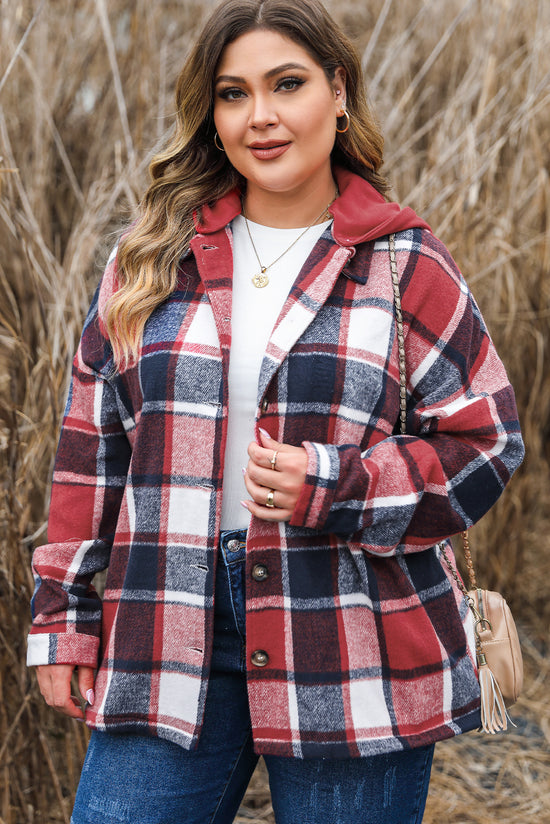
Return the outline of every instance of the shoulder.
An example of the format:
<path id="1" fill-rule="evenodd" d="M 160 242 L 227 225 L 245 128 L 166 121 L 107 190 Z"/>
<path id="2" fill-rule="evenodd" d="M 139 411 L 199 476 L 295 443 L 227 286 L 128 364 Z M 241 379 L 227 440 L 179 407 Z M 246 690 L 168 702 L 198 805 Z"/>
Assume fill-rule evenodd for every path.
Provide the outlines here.
<path id="1" fill-rule="evenodd" d="M 122 239 L 121 237 L 112 249 L 108 259 L 96 293 L 98 319 L 104 332 L 103 325 L 108 303 L 112 296 L 119 290 L 120 286 L 118 275 L 118 255 L 120 243 Z"/>
<path id="2" fill-rule="evenodd" d="M 112 351 L 105 325 L 105 317 L 109 300 L 120 287 L 117 272 L 117 262 L 120 239 L 111 251 L 102 276 L 93 296 L 83 327 L 81 338 L 75 362 L 83 369 L 87 367 L 99 372 L 108 371 L 112 364 Z"/>
<path id="3" fill-rule="evenodd" d="M 421 228 L 410 228 L 395 234 L 396 253 L 407 257 L 410 266 L 427 273 L 441 271 L 450 274 L 453 279 L 463 279 L 458 266 L 444 243 L 433 234 L 429 229 Z"/>
<path id="4" fill-rule="evenodd" d="M 431 298 L 446 296 L 458 301 L 465 297 L 471 297 L 467 284 L 457 264 L 443 242 L 426 229 L 407 229 L 395 235 L 396 256 L 403 300 L 415 303 Z"/>
<path id="5" fill-rule="evenodd" d="M 396 234 L 396 256 L 399 275 L 402 307 L 406 322 L 426 334 L 446 339 L 459 333 L 482 335 L 487 329 L 478 306 L 456 262 L 442 241 L 426 229 L 413 229 Z"/>

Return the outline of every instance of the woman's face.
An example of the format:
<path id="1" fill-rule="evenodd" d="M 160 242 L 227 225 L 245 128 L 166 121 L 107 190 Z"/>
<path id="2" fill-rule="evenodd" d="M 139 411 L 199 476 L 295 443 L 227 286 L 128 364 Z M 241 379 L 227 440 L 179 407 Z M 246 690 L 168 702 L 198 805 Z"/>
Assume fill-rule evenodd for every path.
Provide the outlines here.
<path id="1" fill-rule="evenodd" d="M 345 75 L 343 69 L 337 69 L 333 82 L 328 80 L 324 71 L 305 49 L 290 39 L 270 30 L 255 30 L 241 36 L 224 49 L 216 72 L 214 96 L 214 117 L 218 140 L 222 144 L 230 162 L 248 181 L 247 198 L 259 193 L 295 194 L 326 191 L 328 200 L 334 191 L 329 157 L 335 141 L 336 118 L 340 116 L 345 102 Z"/>

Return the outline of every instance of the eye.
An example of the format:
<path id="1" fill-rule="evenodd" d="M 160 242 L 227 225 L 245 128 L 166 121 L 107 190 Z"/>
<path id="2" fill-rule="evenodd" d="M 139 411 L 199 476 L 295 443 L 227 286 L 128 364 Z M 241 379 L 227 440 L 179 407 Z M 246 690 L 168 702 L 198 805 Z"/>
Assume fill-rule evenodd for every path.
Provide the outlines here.
<path id="1" fill-rule="evenodd" d="M 294 77 L 285 77 L 279 81 L 276 88 L 285 91 L 292 91 L 296 89 L 301 86 L 305 82 L 302 78 Z"/>
<path id="2" fill-rule="evenodd" d="M 218 97 L 224 100 L 231 101 L 238 100 L 245 96 L 243 90 L 236 87 L 228 87 L 222 89 L 218 91 Z"/>

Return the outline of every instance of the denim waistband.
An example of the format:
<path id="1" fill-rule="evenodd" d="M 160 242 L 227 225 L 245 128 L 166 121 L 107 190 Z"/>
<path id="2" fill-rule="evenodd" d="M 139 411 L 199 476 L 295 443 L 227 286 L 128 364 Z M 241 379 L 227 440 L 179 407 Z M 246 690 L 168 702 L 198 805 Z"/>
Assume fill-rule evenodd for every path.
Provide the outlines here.
<path id="1" fill-rule="evenodd" d="M 230 530 L 222 531 L 220 535 L 220 541 L 219 545 L 225 564 L 230 565 L 245 560 L 246 548 L 246 543 L 247 529 L 240 529 L 238 530 Z"/>

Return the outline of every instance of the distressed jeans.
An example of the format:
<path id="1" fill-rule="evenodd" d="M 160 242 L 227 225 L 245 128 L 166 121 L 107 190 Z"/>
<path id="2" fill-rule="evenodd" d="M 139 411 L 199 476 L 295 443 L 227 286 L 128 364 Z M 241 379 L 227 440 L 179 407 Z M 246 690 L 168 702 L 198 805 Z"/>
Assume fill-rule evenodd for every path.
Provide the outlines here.
<path id="1" fill-rule="evenodd" d="M 215 625 L 212 669 L 206 704 L 204 724 L 197 750 L 190 752 L 166 740 L 130 734 L 112 734 L 94 731 L 88 748 L 71 822 L 77 824 L 232 824 L 259 757 L 254 754 L 246 689 L 244 642 L 245 613 L 244 604 L 245 530 L 222 533 L 215 594 Z M 427 794 L 434 746 L 355 759 L 301 759 L 265 756 L 276 824 L 421 824 Z"/>

